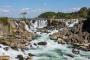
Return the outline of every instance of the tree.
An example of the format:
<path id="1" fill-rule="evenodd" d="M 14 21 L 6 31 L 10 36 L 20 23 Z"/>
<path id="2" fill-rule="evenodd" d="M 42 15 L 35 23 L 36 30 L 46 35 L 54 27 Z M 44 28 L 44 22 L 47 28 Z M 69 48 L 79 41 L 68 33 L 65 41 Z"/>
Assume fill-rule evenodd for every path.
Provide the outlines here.
<path id="1" fill-rule="evenodd" d="M 65 16 L 65 14 L 61 12 L 59 12 L 57 13 L 55 18 L 58 19 L 66 17 Z"/>
<path id="2" fill-rule="evenodd" d="M 87 15 L 87 20 L 84 21 L 83 26 L 83 31 L 86 31 L 90 33 L 90 8 L 88 8 Z"/>
<path id="3" fill-rule="evenodd" d="M 40 18 L 45 18 L 49 19 L 53 18 L 58 19 L 66 19 L 64 18 L 71 19 L 75 18 L 73 19 L 78 18 L 86 18 L 87 16 L 88 10 L 90 10 L 90 9 L 85 8 L 87 7 L 83 7 L 78 11 L 65 13 L 61 12 L 56 13 L 54 12 L 47 12 L 43 13 L 38 16 Z"/>
<path id="4" fill-rule="evenodd" d="M 47 12 L 40 14 L 41 15 L 37 17 L 41 18 L 45 18 L 50 19 L 56 16 L 56 13 L 54 12 Z"/>
<path id="5" fill-rule="evenodd" d="M 88 8 L 87 18 L 90 20 L 90 8 Z"/>
<path id="6" fill-rule="evenodd" d="M 8 17 L 0 17 L 0 23 L 2 23 L 6 25 L 7 23 L 8 25 Z"/>
<path id="7" fill-rule="evenodd" d="M 26 19 L 27 12 L 22 12 L 21 14 L 23 19 Z"/>
<path id="8" fill-rule="evenodd" d="M 82 17 L 86 18 L 87 16 L 87 8 L 86 7 L 82 7 L 79 12 L 80 17 Z"/>
<path id="9" fill-rule="evenodd" d="M 23 20 L 27 23 L 25 24 L 28 24 L 28 21 L 26 15 L 29 14 L 25 11 L 21 13 L 22 17 L 21 21 L 22 20 Z"/>

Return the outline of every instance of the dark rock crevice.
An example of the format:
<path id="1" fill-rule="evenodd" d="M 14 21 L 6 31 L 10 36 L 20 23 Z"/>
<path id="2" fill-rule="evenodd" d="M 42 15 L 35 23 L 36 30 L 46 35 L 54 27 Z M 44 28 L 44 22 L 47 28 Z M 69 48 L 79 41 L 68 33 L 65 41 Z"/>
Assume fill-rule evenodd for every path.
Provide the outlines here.
<path id="1" fill-rule="evenodd" d="M 90 33 L 90 19 L 88 19 L 83 22 L 84 23 L 82 29 L 84 31 Z"/>

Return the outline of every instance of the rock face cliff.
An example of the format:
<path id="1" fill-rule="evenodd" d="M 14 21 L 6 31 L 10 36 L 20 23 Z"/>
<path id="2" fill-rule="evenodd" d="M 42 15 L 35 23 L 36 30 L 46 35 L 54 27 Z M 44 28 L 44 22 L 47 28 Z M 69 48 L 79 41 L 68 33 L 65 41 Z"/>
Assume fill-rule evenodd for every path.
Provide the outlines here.
<path id="1" fill-rule="evenodd" d="M 32 40 L 35 35 L 33 32 L 27 31 L 27 29 L 25 28 L 28 28 L 29 30 L 28 26 L 24 20 L 16 21 L 18 20 L 6 20 L 4 23 L 1 19 L 0 22 L 0 44 L 8 45 L 9 46 L 13 48 L 15 47 L 22 48 L 23 48 L 28 45 L 31 40 Z M 26 27 L 26 26 L 27 26 L 27 27 Z"/>
<path id="2" fill-rule="evenodd" d="M 72 44 L 75 48 L 86 50 L 90 50 L 90 20 L 83 20 L 85 21 L 80 21 L 79 23 L 74 26 L 70 28 L 66 27 L 63 28 L 63 30 L 58 32 L 51 35 L 50 34 L 51 39 L 55 39 L 53 40 L 60 42 L 58 43 L 63 43 Z M 76 46 L 77 46 L 78 47 L 76 47 Z"/>

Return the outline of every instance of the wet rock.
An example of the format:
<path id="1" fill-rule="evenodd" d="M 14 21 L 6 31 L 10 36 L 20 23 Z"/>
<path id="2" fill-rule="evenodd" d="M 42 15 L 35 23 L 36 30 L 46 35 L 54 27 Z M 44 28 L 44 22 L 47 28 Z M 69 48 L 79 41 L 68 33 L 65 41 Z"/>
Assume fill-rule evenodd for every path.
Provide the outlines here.
<path id="1" fill-rule="evenodd" d="M 65 43 L 70 44 L 74 46 L 76 47 L 74 48 L 79 48 L 83 50 L 90 50 L 90 48 L 88 44 L 90 44 L 90 35 L 89 30 L 87 27 L 84 26 L 88 26 L 87 25 L 85 22 L 81 21 L 79 23 L 70 28 L 66 27 L 63 28 L 63 30 L 52 34 L 51 36 L 50 34 L 50 38 L 57 41 L 59 43 Z M 86 30 L 83 28 L 86 28 Z M 90 22 L 90 21 L 89 20 L 89 22 Z M 88 23 L 88 22 L 87 21 L 87 23 Z M 89 26 L 89 23 L 88 25 Z"/>
<path id="2" fill-rule="evenodd" d="M 83 46 L 81 46 L 78 48 L 84 51 L 88 51 L 87 47 Z"/>
<path id="3" fill-rule="evenodd" d="M 30 53 L 27 54 L 30 56 L 36 56 L 34 54 Z"/>
<path id="4" fill-rule="evenodd" d="M 70 54 L 64 54 L 70 57 L 74 58 L 74 55 Z"/>
<path id="5" fill-rule="evenodd" d="M 3 47 L 1 46 L 0 46 L 1 49 Z"/>
<path id="6" fill-rule="evenodd" d="M 9 49 L 9 47 L 2 48 L 5 50 L 8 51 Z"/>
<path id="7" fill-rule="evenodd" d="M 38 44 L 34 43 L 35 46 L 38 46 L 36 45 Z"/>
<path id="8" fill-rule="evenodd" d="M 87 48 L 88 50 L 89 52 L 90 50 L 90 43 Z"/>
<path id="9" fill-rule="evenodd" d="M 32 60 L 32 57 L 27 57 L 26 60 Z"/>
<path id="10" fill-rule="evenodd" d="M 15 47 L 10 47 L 13 49 L 18 51 L 18 48 L 14 46 Z"/>
<path id="11" fill-rule="evenodd" d="M 72 49 L 72 52 L 75 54 L 79 54 L 80 53 L 78 49 Z"/>
<path id="12" fill-rule="evenodd" d="M 21 48 L 22 51 L 29 50 L 29 48 L 25 47 L 26 48 Z"/>
<path id="13" fill-rule="evenodd" d="M 38 45 L 47 45 L 47 42 L 39 42 Z"/>
<path id="14" fill-rule="evenodd" d="M 50 34 L 50 39 L 53 40 L 57 40 L 57 36 L 52 36 L 54 35 L 51 36 Z"/>
<path id="15" fill-rule="evenodd" d="M 24 60 L 24 57 L 21 55 L 17 55 L 16 59 L 17 58 L 20 60 Z"/>
<path id="16" fill-rule="evenodd" d="M 34 47 L 31 45 L 30 43 L 30 47 Z"/>
<path id="17" fill-rule="evenodd" d="M 59 38 L 58 38 L 57 42 L 63 44 L 67 43 L 63 40 L 64 39 Z"/>

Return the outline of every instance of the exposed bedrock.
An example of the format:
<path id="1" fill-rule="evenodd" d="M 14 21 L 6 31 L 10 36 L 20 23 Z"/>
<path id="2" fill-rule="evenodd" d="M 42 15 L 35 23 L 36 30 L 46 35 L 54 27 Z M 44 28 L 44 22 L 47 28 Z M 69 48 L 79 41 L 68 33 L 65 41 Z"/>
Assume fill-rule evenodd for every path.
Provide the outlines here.
<path id="1" fill-rule="evenodd" d="M 86 21 L 81 21 L 77 24 L 74 26 L 70 28 L 66 27 L 64 27 L 62 31 L 57 32 L 51 35 L 50 36 L 51 39 L 63 44 L 63 43 L 72 44 L 74 46 L 78 46 L 74 48 L 76 48 L 88 51 L 89 50 L 90 52 L 90 21 L 88 20 L 84 20 Z"/>
<path id="2" fill-rule="evenodd" d="M 25 21 L 20 20 L 20 21 L 13 20 L 9 20 L 8 19 L 7 24 L 0 23 L 0 44 L 8 45 L 9 46 L 13 48 L 13 47 L 18 48 L 23 48 L 28 45 L 30 41 L 33 41 L 31 40 L 35 37 L 35 33 L 28 31 L 27 31 L 26 27 L 27 25 L 28 26 Z M 29 27 L 27 27 L 27 28 L 28 28 Z"/>
<path id="3" fill-rule="evenodd" d="M 49 22 L 51 20 L 48 20 L 48 22 L 47 28 L 50 29 L 58 29 L 62 28 L 66 26 L 65 22 L 57 21 L 55 21 Z"/>

